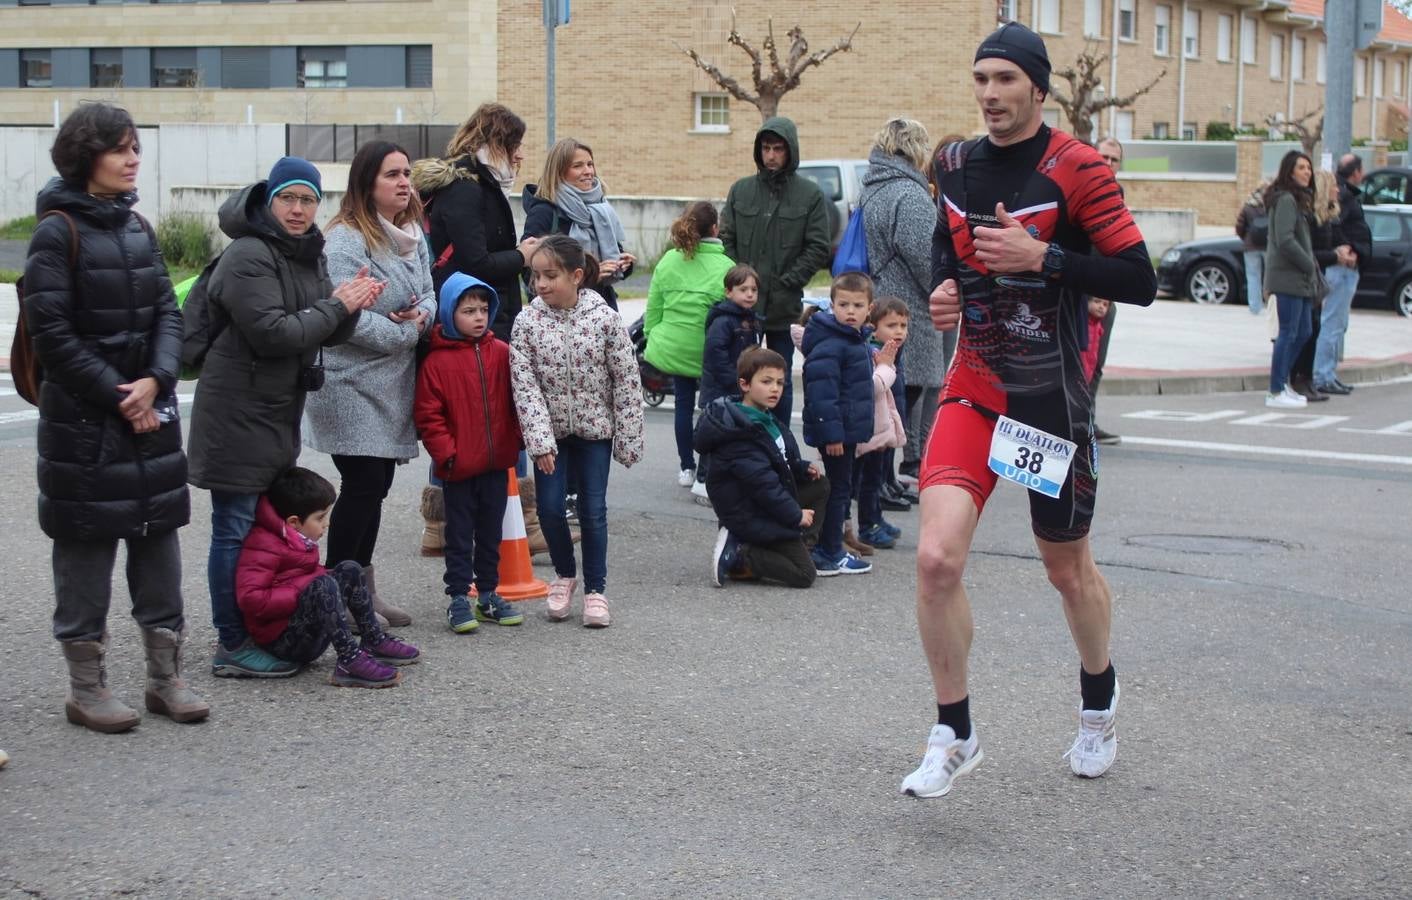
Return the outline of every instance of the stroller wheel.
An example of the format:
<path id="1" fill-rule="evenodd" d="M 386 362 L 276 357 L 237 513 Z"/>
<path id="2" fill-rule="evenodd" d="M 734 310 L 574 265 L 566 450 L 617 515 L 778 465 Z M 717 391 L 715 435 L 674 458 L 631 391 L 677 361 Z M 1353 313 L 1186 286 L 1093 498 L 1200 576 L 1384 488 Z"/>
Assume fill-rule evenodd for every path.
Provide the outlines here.
<path id="1" fill-rule="evenodd" d="M 656 407 L 661 405 L 665 398 L 665 394 L 657 391 L 644 390 L 644 398 L 647 404 L 652 407 Z"/>

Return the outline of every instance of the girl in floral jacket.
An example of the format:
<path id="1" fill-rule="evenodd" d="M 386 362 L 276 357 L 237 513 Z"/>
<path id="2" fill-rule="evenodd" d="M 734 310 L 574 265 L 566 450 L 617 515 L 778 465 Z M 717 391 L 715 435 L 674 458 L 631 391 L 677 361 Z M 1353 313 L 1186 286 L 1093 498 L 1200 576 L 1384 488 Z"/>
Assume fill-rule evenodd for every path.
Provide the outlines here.
<path id="1" fill-rule="evenodd" d="M 583 625 L 598 628 L 609 626 L 609 606 L 605 596 L 607 543 L 606 490 L 611 459 L 629 467 L 641 459 L 643 451 L 642 388 L 631 342 L 620 317 L 598 293 L 583 286 L 598 283 L 597 263 L 575 240 L 558 234 L 545 238 L 531 255 L 532 286 L 537 295 L 515 321 L 511 344 L 513 392 L 527 451 L 535 459 L 536 508 L 557 576 L 548 593 L 548 616 L 557 622 L 566 619 L 577 582 L 576 563 L 565 508 L 566 485 L 576 484 L 582 537 L 584 580 Z"/>

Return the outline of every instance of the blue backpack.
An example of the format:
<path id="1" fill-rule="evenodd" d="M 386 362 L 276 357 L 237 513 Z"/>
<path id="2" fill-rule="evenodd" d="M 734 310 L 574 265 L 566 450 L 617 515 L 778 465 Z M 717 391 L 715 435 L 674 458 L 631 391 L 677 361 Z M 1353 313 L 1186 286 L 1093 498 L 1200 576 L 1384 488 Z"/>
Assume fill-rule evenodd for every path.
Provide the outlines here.
<path id="1" fill-rule="evenodd" d="M 871 275 L 869 261 L 866 234 L 863 218 L 863 206 L 861 202 L 850 214 L 849 218 L 831 267 L 831 274 L 836 277 L 846 272 L 858 272 Z"/>

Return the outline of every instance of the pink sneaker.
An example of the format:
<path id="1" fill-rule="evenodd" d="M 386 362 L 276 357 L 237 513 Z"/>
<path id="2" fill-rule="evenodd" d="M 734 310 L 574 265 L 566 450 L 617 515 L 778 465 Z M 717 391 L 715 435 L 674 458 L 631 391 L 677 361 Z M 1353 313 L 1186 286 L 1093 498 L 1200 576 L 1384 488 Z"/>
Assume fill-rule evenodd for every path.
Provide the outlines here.
<path id="1" fill-rule="evenodd" d="M 552 621 L 562 621 L 568 619 L 571 600 L 577 585 L 577 578 L 557 578 L 549 585 L 547 613 L 548 618 Z"/>
<path id="2" fill-rule="evenodd" d="M 604 628 L 610 626 L 610 618 L 608 604 L 605 596 L 600 593 L 589 593 L 584 596 L 583 625 L 590 628 Z"/>

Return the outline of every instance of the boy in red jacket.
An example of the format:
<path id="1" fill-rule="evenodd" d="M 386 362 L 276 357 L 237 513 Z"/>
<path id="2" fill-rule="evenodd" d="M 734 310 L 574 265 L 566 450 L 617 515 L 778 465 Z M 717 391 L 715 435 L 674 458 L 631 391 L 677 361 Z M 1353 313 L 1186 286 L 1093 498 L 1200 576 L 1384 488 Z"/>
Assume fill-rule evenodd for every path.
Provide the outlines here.
<path id="1" fill-rule="evenodd" d="M 331 483 L 313 471 L 295 466 L 278 476 L 258 502 L 254 523 L 244 543 L 236 571 L 236 599 L 247 629 L 257 644 L 277 658 L 304 665 L 317 659 L 332 642 L 338 658 L 329 682 L 337 686 L 380 688 L 400 683 L 398 666 L 418 661 L 418 649 L 386 634 L 377 624 L 361 566 L 352 560 L 339 563 L 331 572 L 320 565 L 319 539 L 323 536 L 336 493 Z M 343 611 L 352 615 L 362 631 L 361 646 L 353 640 Z"/>
<path id="2" fill-rule="evenodd" d="M 450 601 L 447 611 L 449 628 L 460 635 L 474 631 L 481 620 L 507 626 L 522 624 L 523 617 L 496 593 L 503 519 L 507 502 L 508 470 L 515 465 L 524 445 L 511 393 L 510 346 L 488 329 L 499 308 L 498 294 L 484 282 L 457 271 L 444 282 L 439 295 L 438 325 L 433 327 L 430 352 L 418 372 L 414 418 L 421 439 L 433 461 L 435 474 L 442 480 L 445 511 L 445 585 Z M 473 581 L 478 595 L 473 610 L 469 595 Z"/>

